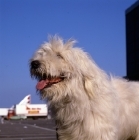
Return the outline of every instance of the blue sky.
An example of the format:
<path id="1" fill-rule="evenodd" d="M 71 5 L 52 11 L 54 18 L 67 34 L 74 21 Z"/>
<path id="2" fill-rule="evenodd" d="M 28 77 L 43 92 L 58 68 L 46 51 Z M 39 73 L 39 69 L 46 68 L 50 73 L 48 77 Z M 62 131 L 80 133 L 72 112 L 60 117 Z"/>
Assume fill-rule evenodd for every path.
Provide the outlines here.
<path id="1" fill-rule="evenodd" d="M 32 98 L 32 103 L 41 103 L 35 89 L 36 81 L 30 78 L 28 61 L 32 56 L 34 52 L 39 46 L 42 42 L 47 41 L 47 36 L 57 34 L 66 39 L 73 38 L 78 41 L 77 46 L 82 48 L 89 53 L 99 66 L 109 74 L 112 74 L 118 76 L 125 76 L 126 74 L 125 38 L 125 10 L 137 0 L 0 0 L 0 107 L 9 107 L 13 104 L 18 103 L 22 98 L 28 94 L 31 94 Z"/>

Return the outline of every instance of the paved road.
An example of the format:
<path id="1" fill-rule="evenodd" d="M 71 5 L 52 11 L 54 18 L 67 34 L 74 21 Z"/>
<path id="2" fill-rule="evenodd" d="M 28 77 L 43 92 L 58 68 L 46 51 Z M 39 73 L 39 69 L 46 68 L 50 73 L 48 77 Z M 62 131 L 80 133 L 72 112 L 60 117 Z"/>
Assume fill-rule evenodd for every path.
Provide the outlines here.
<path id="1" fill-rule="evenodd" d="M 41 119 L 37 120 L 33 120 L 29 119 L 31 120 L 15 120 L 5 121 L 5 123 L 3 124 L 0 123 L 0 140 L 56 140 L 55 122 L 54 120 L 47 120 Z"/>
<path id="2" fill-rule="evenodd" d="M 0 123 L 0 140 L 57 140 L 56 136 L 55 125 L 55 120 L 51 119 L 52 120 L 47 120 L 43 119 L 35 120 L 27 119 L 29 120 L 15 120 L 5 121 L 5 123 L 3 124 Z M 130 140 L 135 140 L 133 139 L 127 139 Z"/>

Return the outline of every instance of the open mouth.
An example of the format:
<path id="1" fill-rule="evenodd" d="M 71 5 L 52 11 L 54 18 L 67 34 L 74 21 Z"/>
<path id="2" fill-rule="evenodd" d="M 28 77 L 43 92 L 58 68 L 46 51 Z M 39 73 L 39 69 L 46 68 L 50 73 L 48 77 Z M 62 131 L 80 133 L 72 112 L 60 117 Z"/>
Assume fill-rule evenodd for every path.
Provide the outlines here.
<path id="1" fill-rule="evenodd" d="M 38 80 L 38 82 L 36 86 L 36 89 L 39 90 L 44 90 L 42 89 L 50 87 L 54 84 L 56 84 L 64 80 L 65 77 L 62 75 L 58 76 L 60 77 L 54 76 L 48 75 L 48 76 L 45 74 L 44 74 L 40 76 L 40 73 L 39 75 L 35 75 L 35 76 Z"/>

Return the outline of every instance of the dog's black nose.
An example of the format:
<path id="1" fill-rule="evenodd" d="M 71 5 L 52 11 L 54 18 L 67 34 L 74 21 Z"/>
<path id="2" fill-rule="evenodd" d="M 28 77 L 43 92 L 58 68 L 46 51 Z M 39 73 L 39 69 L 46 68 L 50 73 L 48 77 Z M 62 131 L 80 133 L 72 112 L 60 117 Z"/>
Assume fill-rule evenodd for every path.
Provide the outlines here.
<path id="1" fill-rule="evenodd" d="M 35 69 L 39 68 L 40 64 L 41 63 L 37 60 L 35 60 L 31 62 L 31 68 Z"/>

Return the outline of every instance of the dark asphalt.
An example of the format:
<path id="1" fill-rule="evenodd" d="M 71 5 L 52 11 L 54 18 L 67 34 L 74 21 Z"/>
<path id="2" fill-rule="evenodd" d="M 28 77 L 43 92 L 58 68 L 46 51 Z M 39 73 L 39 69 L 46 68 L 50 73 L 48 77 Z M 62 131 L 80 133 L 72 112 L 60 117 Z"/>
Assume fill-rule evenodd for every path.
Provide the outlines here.
<path id="1" fill-rule="evenodd" d="M 55 120 L 51 119 L 51 120 L 44 119 L 34 120 L 29 119 L 27 120 L 13 120 L 5 121 L 4 124 L 1 124 L 0 122 L 0 140 L 57 140 L 56 137 L 55 124 Z"/>
<path id="2" fill-rule="evenodd" d="M 5 121 L 4 124 L 1 124 L 0 122 L 0 140 L 57 140 L 56 135 L 55 124 L 55 120 L 53 119 L 48 120 L 46 119 L 42 119 L 36 120 L 29 119 L 25 120 L 15 120 Z M 131 138 L 130 138 L 127 140 L 135 140 Z"/>

